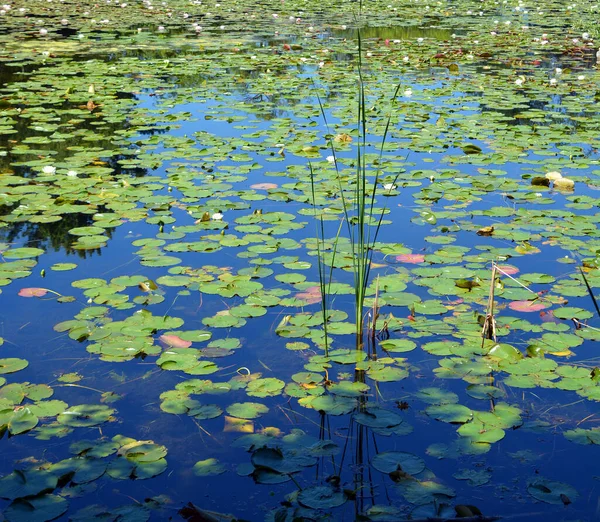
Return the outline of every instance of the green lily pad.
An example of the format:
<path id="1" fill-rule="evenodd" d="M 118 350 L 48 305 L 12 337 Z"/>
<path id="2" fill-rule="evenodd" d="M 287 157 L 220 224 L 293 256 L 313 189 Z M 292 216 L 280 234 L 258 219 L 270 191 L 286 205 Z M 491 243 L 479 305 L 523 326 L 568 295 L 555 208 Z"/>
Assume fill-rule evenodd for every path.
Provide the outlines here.
<path id="1" fill-rule="evenodd" d="M 425 469 L 425 462 L 419 457 L 410 453 L 395 451 L 391 451 L 389 452 L 379 453 L 372 459 L 371 463 L 374 468 L 383 473 L 391 473 L 395 471 L 402 471 L 407 474 L 412 475 L 416 475 Z"/>
<path id="2" fill-rule="evenodd" d="M 536 499 L 549 504 L 561 505 L 570 503 L 576 500 L 578 496 L 577 491 L 569 485 L 561 482 L 550 480 L 540 476 L 530 478 L 527 482 L 527 492 Z"/>
<path id="3" fill-rule="evenodd" d="M 10 249 L 2 253 L 3 257 L 7 259 L 18 259 L 16 260 L 34 258 L 39 256 L 43 254 L 44 250 L 37 248 L 33 248 L 23 247 L 21 248 L 16 248 Z"/>
<path id="4" fill-rule="evenodd" d="M 18 499 L 12 502 L 3 513 L 10 522 L 29 522 L 33 520 L 42 522 L 54 520 L 67 511 L 69 505 L 67 500 L 57 495 L 48 494 L 24 499 Z"/>
<path id="5" fill-rule="evenodd" d="M 449 423 L 457 423 L 461 424 L 469 421 L 473 417 L 473 412 L 468 408 L 459 404 L 445 404 L 441 405 L 434 405 L 430 406 L 425 410 L 427 414 L 437 420 Z"/>
<path id="6" fill-rule="evenodd" d="M 329 509 L 341 506 L 346 502 L 347 498 L 343 491 L 335 491 L 332 487 L 326 486 L 314 486 L 302 490 L 298 495 L 297 500 L 302 505 L 312 509 Z"/>
<path id="7" fill-rule="evenodd" d="M 244 419 L 255 419 L 268 412 L 269 408 L 263 404 L 250 402 L 246 402 L 244 403 L 236 403 L 228 406 L 226 410 L 231 416 Z"/>
<path id="8" fill-rule="evenodd" d="M 214 458 L 210 458 L 205 460 L 199 461 L 193 466 L 193 471 L 196 476 L 210 476 L 219 475 L 225 472 L 226 468 Z"/>
<path id="9" fill-rule="evenodd" d="M 73 427 L 90 427 L 98 425 L 111 420 L 112 414 L 116 411 L 104 405 L 94 405 L 84 404 L 71 407 L 57 416 L 57 421 L 61 424 Z"/>
<path id="10" fill-rule="evenodd" d="M 27 367 L 29 364 L 27 360 L 16 358 L 6 358 L 4 359 L 0 359 L 0 374 L 14 373 L 23 369 Z"/>

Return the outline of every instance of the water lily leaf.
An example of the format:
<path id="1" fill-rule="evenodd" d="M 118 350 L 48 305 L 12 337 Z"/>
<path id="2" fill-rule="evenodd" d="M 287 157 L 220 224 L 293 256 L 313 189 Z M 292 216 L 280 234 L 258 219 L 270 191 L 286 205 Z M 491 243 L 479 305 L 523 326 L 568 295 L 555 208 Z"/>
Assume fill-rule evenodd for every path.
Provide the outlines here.
<path id="1" fill-rule="evenodd" d="M 395 451 L 390 451 L 377 454 L 371 461 L 372 466 L 380 472 L 389 474 L 395 471 L 401 471 L 409 475 L 416 475 L 425 469 L 425 462 L 419 457 L 410 453 Z"/>
<path id="2" fill-rule="evenodd" d="M 404 421 L 403 417 L 396 412 L 378 407 L 374 406 L 354 414 L 354 419 L 357 423 L 375 429 L 392 429 L 401 425 Z"/>
<path id="3" fill-rule="evenodd" d="M 166 456 L 167 452 L 166 448 L 164 446 L 153 443 L 153 441 L 133 441 L 122 446 L 118 451 L 118 456 L 123 456 L 129 460 L 137 463 L 154 462 Z"/>
<path id="4" fill-rule="evenodd" d="M 2 253 L 2 256 L 7 259 L 18 259 L 16 260 L 34 258 L 39 256 L 44 253 L 44 250 L 37 248 L 33 248 L 23 247 L 21 248 L 15 248 L 7 250 Z"/>
<path id="5" fill-rule="evenodd" d="M 124 522 L 148 522 L 151 513 L 150 510 L 143 505 L 139 504 L 134 504 L 122 506 L 109 510 L 105 506 L 93 504 L 78 511 L 69 517 L 72 522 L 88 522 L 91 520 L 101 520 L 110 517 L 109 520 L 118 520 Z"/>
<path id="6" fill-rule="evenodd" d="M 19 290 L 18 295 L 24 297 L 42 297 L 48 293 L 48 289 L 42 288 L 21 288 L 23 289 Z"/>
<path id="7" fill-rule="evenodd" d="M 551 504 L 555 504 L 560 505 L 570 503 L 576 500 L 578 496 L 577 491 L 569 485 L 561 482 L 550 480 L 540 476 L 536 476 L 529 479 L 527 483 L 527 490 L 529 494 L 538 500 Z M 570 501 L 566 502 L 565 498 Z"/>
<path id="8" fill-rule="evenodd" d="M 470 486 L 480 486 L 485 484 L 489 482 L 491 478 L 492 474 L 490 471 L 484 470 L 462 469 L 457 472 L 453 474 L 454 478 L 461 480 L 467 480 Z"/>
<path id="9" fill-rule="evenodd" d="M 468 143 L 469 144 L 465 144 L 461 147 L 463 152 L 466 154 L 480 154 L 482 151 L 481 147 L 478 146 L 474 144 Z"/>
<path id="10" fill-rule="evenodd" d="M 75 484 L 83 484 L 94 481 L 100 477 L 105 473 L 108 464 L 105 460 L 98 458 L 78 457 L 74 457 L 57 462 L 50 467 L 51 471 L 61 477 L 69 476 L 71 482 Z"/>
<path id="11" fill-rule="evenodd" d="M 378 369 L 368 370 L 367 375 L 372 379 L 379 382 L 394 382 L 399 381 L 406 378 L 409 374 L 407 370 L 401 368 L 388 366 Z"/>
<path id="12" fill-rule="evenodd" d="M 251 475 L 256 483 L 261 484 L 273 485 L 274 484 L 280 484 L 291 480 L 290 475 L 286 474 L 279 473 L 266 468 L 258 467 L 260 468 L 255 468 Z"/>
<path id="13" fill-rule="evenodd" d="M 29 497 L 52 491 L 56 488 L 58 480 L 57 476 L 49 471 L 42 468 L 38 469 L 33 469 L 22 471 L 18 470 L 6 475 L 0 479 L 0 498 L 4 498 L 10 500 L 25 497 Z"/>
<path id="14" fill-rule="evenodd" d="M 4 359 L 0 359 L 0 374 L 14 373 L 23 369 L 27 367 L 29 364 L 27 360 L 16 358 L 6 358 Z"/>
<path id="15" fill-rule="evenodd" d="M 511 361 L 515 362 L 523 358 L 523 354 L 516 348 L 510 345 L 501 343 L 503 344 L 495 344 L 488 352 L 488 356 L 496 357 L 504 360 Z"/>
<path id="16" fill-rule="evenodd" d="M 170 346 L 177 348 L 188 348 L 192 345 L 192 341 L 187 341 L 173 334 L 164 334 L 159 337 L 159 340 Z"/>
<path id="17" fill-rule="evenodd" d="M 74 442 L 70 445 L 69 450 L 72 454 L 89 457 L 100 459 L 116 453 L 120 446 L 120 444 L 114 440 L 106 440 L 100 439 L 95 441 L 83 440 L 79 440 Z"/>
<path id="18" fill-rule="evenodd" d="M 425 300 L 427 301 L 417 302 L 413 303 L 414 312 L 420 314 L 435 315 L 439 315 L 444 314 L 448 312 L 448 308 L 439 301 L 433 300 Z"/>
<path id="19" fill-rule="evenodd" d="M 107 469 L 107 474 L 114 479 L 122 480 L 137 479 L 141 480 L 151 478 L 164 472 L 167 467 L 167 461 L 163 458 L 150 462 L 141 462 L 137 463 L 128 459 L 121 457 L 111 462 Z"/>
<path id="20" fill-rule="evenodd" d="M 11 435 L 17 435 L 33 429 L 39 423 L 38 417 L 31 411 L 29 407 L 17 407 L 12 413 L 7 424 L 8 430 Z M 2 416 L 0 413 L 0 424 L 2 424 Z"/>
<path id="21" fill-rule="evenodd" d="M 478 399 L 486 400 L 502 398 L 506 397 L 506 392 L 502 389 L 495 386 L 488 385 L 482 384 L 472 384 L 467 387 L 466 392 L 471 397 Z"/>
<path id="22" fill-rule="evenodd" d="M 525 300 L 520 301 L 511 301 L 508 305 L 510 309 L 521 312 L 535 312 L 546 309 L 550 306 L 549 304 L 540 300 L 535 300 L 531 301 Z"/>
<path id="23" fill-rule="evenodd" d="M 441 405 L 434 405 L 430 406 L 425 410 L 427 414 L 437 420 L 449 423 L 459 423 L 461 424 L 469 421 L 473 415 L 472 411 L 468 408 L 459 404 L 445 404 Z"/>
<path id="24" fill-rule="evenodd" d="M 569 440 L 578 444 L 586 445 L 590 444 L 595 445 L 600 445 L 600 430 L 592 428 L 593 429 L 587 429 L 577 428 L 573 430 L 569 430 L 564 432 L 564 436 Z"/>
<path id="25" fill-rule="evenodd" d="M 90 427 L 99 425 L 112 419 L 111 417 L 115 410 L 105 405 L 97 405 L 83 404 L 81 405 L 73 406 L 68 409 L 57 416 L 57 421 L 61 424 L 72 427 Z"/>
<path id="26" fill-rule="evenodd" d="M 56 263 L 50 267 L 51 270 L 56 271 L 69 271 L 75 269 L 78 265 L 75 263 Z"/>
<path id="27" fill-rule="evenodd" d="M 457 394 L 453 392 L 433 387 L 427 387 L 421 389 L 414 395 L 419 399 L 430 404 L 452 404 L 457 403 L 459 399 Z"/>
<path id="28" fill-rule="evenodd" d="M 244 403 L 236 403 L 228 406 L 226 410 L 231 416 L 244 419 L 255 419 L 268 412 L 269 408 L 263 404 L 250 402 L 246 402 Z"/>
<path id="29" fill-rule="evenodd" d="M 396 255 L 396 260 L 403 263 L 416 264 L 424 263 L 425 261 L 425 255 L 421 254 L 402 254 L 397 256 Z"/>
<path id="30" fill-rule="evenodd" d="M 199 404 L 190 405 L 190 406 L 187 412 L 188 415 L 195 418 L 199 420 L 203 420 L 212 419 L 220 416 L 224 411 L 218 406 L 214 404 L 209 404 L 205 405 Z M 161 405 L 161 409 L 163 409 L 162 404 Z"/>
<path id="31" fill-rule="evenodd" d="M 396 353 L 400 353 L 412 351 L 417 347 L 416 343 L 410 340 L 406 339 L 388 339 L 390 340 L 381 341 L 380 346 L 386 351 Z"/>
<path id="32" fill-rule="evenodd" d="M 450 488 L 432 480 L 421 481 L 411 480 L 404 480 L 398 484 L 399 493 L 409 502 L 417 505 L 428 504 L 428 503 L 450 498 L 455 496 L 455 492 Z"/>
<path id="33" fill-rule="evenodd" d="M 309 508 L 316 509 L 329 509 L 341 506 L 346 502 L 347 498 L 343 491 L 337 491 L 329 486 L 314 486 L 302 490 L 298 495 L 297 499 L 300 504 Z"/>
<path id="34" fill-rule="evenodd" d="M 462 425 L 457 431 L 461 436 L 470 438 L 471 442 L 476 443 L 482 443 L 491 444 L 503 439 L 505 435 L 505 431 L 497 426 L 484 424 L 484 423 L 477 420 Z"/>
<path id="35" fill-rule="evenodd" d="M 250 382 L 246 389 L 247 395 L 262 398 L 269 396 L 273 396 L 280 395 L 285 385 L 284 381 L 276 378 L 262 378 Z"/>
<path id="36" fill-rule="evenodd" d="M 18 499 L 12 502 L 3 513 L 10 522 L 28 522 L 32 520 L 38 520 L 42 522 L 53 520 L 67 511 L 68 507 L 68 501 L 62 497 L 55 495 L 48 494 L 24 499 Z"/>
<path id="37" fill-rule="evenodd" d="M 225 472 L 226 469 L 217 459 L 211 458 L 205 460 L 199 461 L 193 466 L 193 471 L 196 476 L 210 476 L 219 475 Z"/>
<path id="38" fill-rule="evenodd" d="M 364 393 L 368 391 L 370 387 L 366 383 L 346 381 L 341 381 L 338 383 L 331 384 L 328 388 L 329 392 L 335 395 L 346 397 L 359 397 L 364 395 Z"/>
<path id="39" fill-rule="evenodd" d="M 569 320 L 575 318 L 580 320 L 591 319 L 594 315 L 589 311 L 585 310 L 581 308 L 573 307 L 562 307 L 564 308 L 559 308 L 553 311 L 554 318 Z"/>
<path id="40" fill-rule="evenodd" d="M 298 472 L 304 467 L 303 463 L 292 456 L 286 455 L 278 448 L 261 447 L 252 453 L 251 460 L 252 464 L 257 468 L 263 468 L 276 473 L 286 474 Z"/>
<path id="41" fill-rule="evenodd" d="M 311 396 L 299 399 L 299 404 L 306 407 L 312 408 L 318 411 L 322 411 L 328 414 L 336 416 L 339 415 L 344 415 L 352 411 L 356 406 L 356 399 L 341 396 L 327 395 L 322 395 L 320 396 Z"/>

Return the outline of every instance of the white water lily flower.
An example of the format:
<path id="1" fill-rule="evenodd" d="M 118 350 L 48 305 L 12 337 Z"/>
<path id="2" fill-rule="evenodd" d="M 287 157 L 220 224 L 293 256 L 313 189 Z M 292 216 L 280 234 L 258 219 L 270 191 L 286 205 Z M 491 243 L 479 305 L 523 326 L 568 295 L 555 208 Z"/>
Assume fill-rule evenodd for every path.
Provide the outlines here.
<path id="1" fill-rule="evenodd" d="M 413 93 L 411 88 L 404 90 L 403 95 L 406 97 L 411 97 Z"/>
<path id="2" fill-rule="evenodd" d="M 56 167 L 47 165 L 42 168 L 42 172 L 45 174 L 47 174 L 51 175 L 56 173 Z"/>
<path id="3" fill-rule="evenodd" d="M 555 68 L 555 71 L 557 75 L 563 74 L 561 73 L 563 72 L 562 68 Z"/>
<path id="4" fill-rule="evenodd" d="M 384 189 L 389 191 L 393 190 L 397 188 L 393 183 L 386 183 L 388 184 L 384 184 L 383 187 Z"/>
<path id="5" fill-rule="evenodd" d="M 523 85 L 524 81 L 524 79 L 522 78 L 517 78 L 519 79 L 515 80 L 515 84 L 518 86 L 519 86 Z"/>
<path id="6" fill-rule="evenodd" d="M 576 78 L 579 80 L 584 80 L 585 78 L 585 76 L 584 75 L 580 75 Z"/>
<path id="7" fill-rule="evenodd" d="M 212 214 L 211 219 L 217 221 L 219 221 L 223 219 L 223 214 L 219 212 L 215 212 L 217 213 Z"/>
<path id="8" fill-rule="evenodd" d="M 550 85 L 556 85 L 557 83 L 557 79 L 553 78 L 551 79 L 550 80 Z"/>
<path id="9" fill-rule="evenodd" d="M 78 173 L 77 172 L 73 170 L 70 170 L 65 174 L 69 177 L 77 177 Z"/>
<path id="10" fill-rule="evenodd" d="M 409 62 L 409 56 L 404 56 L 403 59 L 404 62 Z"/>
<path id="11" fill-rule="evenodd" d="M 43 36 L 47 35 L 48 31 L 45 29 L 43 28 L 39 30 L 39 34 L 42 36 Z"/>
<path id="12" fill-rule="evenodd" d="M 582 37 L 584 40 L 588 40 L 590 38 L 590 34 L 586 32 L 585 31 L 582 35 Z"/>
<path id="13" fill-rule="evenodd" d="M 335 163 L 335 157 L 332 155 L 328 155 L 330 156 L 327 156 L 326 160 L 330 163 Z"/>

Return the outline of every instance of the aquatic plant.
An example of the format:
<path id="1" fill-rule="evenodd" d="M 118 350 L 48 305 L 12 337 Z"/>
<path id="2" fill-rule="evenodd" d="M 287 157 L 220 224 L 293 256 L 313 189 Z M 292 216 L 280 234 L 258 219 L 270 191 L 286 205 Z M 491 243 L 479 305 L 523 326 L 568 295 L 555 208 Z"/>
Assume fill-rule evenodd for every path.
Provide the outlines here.
<path id="1" fill-rule="evenodd" d="M 349 240 L 353 278 L 356 348 L 361 350 L 364 346 L 365 320 L 364 309 L 375 246 L 386 210 L 385 206 L 380 209 L 375 207 L 377 193 L 389 195 L 395 188 L 399 173 L 395 174 L 393 181 L 381 186 L 383 156 L 397 97 L 402 85 L 397 85 L 391 97 L 389 111 L 379 148 L 378 159 L 372 164 L 367 163 L 367 141 L 370 133 L 367 125 L 365 85 L 362 57 L 363 52 L 360 28 L 357 32 L 357 71 L 356 122 L 357 140 L 354 176 L 347 180 L 342 177 L 339 169 L 334 137 L 328 131 L 332 162 L 336 169 L 337 179 L 344 217 L 345 226 Z M 322 116 L 328 129 L 327 116 L 320 98 L 318 98 Z M 313 207 L 315 204 L 314 177 L 311 165 L 311 185 L 313 193 Z M 351 186 L 351 196 L 347 196 L 346 182 Z M 334 247 L 338 247 L 339 231 L 334 242 Z M 321 217 L 321 238 L 324 234 L 323 221 Z M 327 289 L 321 282 L 322 294 Z M 319 251 L 319 266 L 323 265 Z M 376 311 L 374 310 L 372 319 L 374 324 Z M 323 281 L 321 269 L 318 277 Z M 321 304 L 326 305 L 324 296 Z M 328 278 L 331 282 L 331 271 Z M 347 140 L 352 138 L 343 136 Z M 335 265 L 332 259 L 331 266 Z"/>

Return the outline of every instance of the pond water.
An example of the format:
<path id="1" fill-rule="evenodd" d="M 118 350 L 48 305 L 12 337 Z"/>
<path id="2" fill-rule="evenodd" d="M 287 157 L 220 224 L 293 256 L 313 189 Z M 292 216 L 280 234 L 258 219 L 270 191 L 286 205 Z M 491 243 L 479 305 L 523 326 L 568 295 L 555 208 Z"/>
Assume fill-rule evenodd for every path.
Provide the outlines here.
<path id="1" fill-rule="evenodd" d="M 339 520 L 390 521 L 477 516 L 538 520 L 595 520 L 599 517 L 598 460 L 599 323 L 599 93 L 597 5 L 515 1 L 363 2 L 343 6 L 329 0 L 291 5 L 253 2 L 53 2 L 15 1 L 0 8 L 0 507 L 6 521 Z"/>

